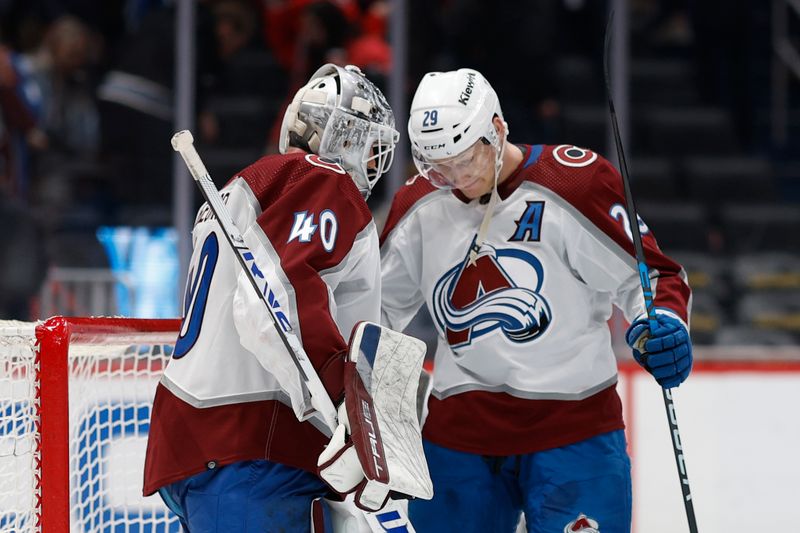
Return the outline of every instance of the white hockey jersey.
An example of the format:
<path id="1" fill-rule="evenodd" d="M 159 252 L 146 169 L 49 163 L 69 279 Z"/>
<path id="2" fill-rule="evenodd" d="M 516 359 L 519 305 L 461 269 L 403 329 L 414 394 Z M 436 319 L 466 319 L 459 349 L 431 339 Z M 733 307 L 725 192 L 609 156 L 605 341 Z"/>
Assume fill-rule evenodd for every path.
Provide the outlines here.
<path id="1" fill-rule="evenodd" d="M 439 333 L 434 365 L 433 384 L 423 435 L 434 443 L 462 451 L 496 456 L 520 454 L 561 446 L 624 427 L 620 400 L 616 392 L 617 368 L 607 323 L 615 303 L 630 321 L 645 312 L 619 175 L 610 163 L 593 152 L 575 146 L 521 146 L 525 156 L 517 169 L 498 188 L 500 196 L 483 246 L 475 263 L 469 264 L 468 255 L 486 208 L 479 200 L 471 201 L 456 191 L 437 190 L 421 177 L 411 179 L 397 192 L 381 238 L 383 324 L 397 330 L 403 330 L 424 302 Z M 690 292 L 682 268 L 661 252 L 647 227 L 639 221 L 657 307 L 688 323 Z"/>
<path id="2" fill-rule="evenodd" d="M 257 299 L 221 229 L 205 204 L 198 212 L 193 233 L 194 248 L 186 290 L 183 322 L 174 352 L 157 389 L 151 420 L 145 469 L 144 494 L 151 494 L 162 486 L 206 470 L 240 460 L 267 459 L 316 472 L 316 458 L 328 442 L 327 429 L 314 420 L 299 422 L 292 407 L 291 388 L 301 383 L 262 303 Z M 291 325 L 332 399 L 338 402 L 343 394 L 343 358 L 351 330 L 359 320 L 379 320 L 380 288 L 378 237 L 370 212 L 352 180 L 340 166 L 307 153 L 265 157 L 243 170 L 221 192 L 236 224 L 257 260 L 251 268 L 256 276 L 266 276 L 273 293 L 268 296 L 277 315 Z"/>

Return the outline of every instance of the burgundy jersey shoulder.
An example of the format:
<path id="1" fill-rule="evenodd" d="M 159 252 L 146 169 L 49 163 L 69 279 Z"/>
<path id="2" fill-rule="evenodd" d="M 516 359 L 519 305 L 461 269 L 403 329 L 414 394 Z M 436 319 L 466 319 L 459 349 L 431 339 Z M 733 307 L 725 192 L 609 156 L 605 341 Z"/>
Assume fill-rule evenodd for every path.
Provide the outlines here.
<path id="1" fill-rule="evenodd" d="M 621 176 L 616 167 L 603 157 L 593 151 L 571 145 L 544 146 L 538 163 L 526 168 L 525 179 L 548 188 L 574 207 L 594 225 L 634 258 L 635 252 L 627 221 L 624 187 Z M 690 290 L 681 273 L 681 266 L 662 252 L 653 233 L 640 219 L 639 224 L 647 265 L 660 273 L 655 305 L 675 311 L 684 321 L 688 320 L 688 302 Z"/>
<path id="2" fill-rule="evenodd" d="M 624 207 L 625 197 L 624 188 L 620 174 L 615 166 L 605 158 L 592 150 L 571 145 L 545 145 L 537 164 L 528 168 L 525 179 L 536 183 L 552 191 L 579 211 L 603 231 L 623 241 L 619 243 L 627 247 L 624 236 L 620 236 L 616 230 L 618 222 L 611 214 L 611 210 L 617 205 Z"/>
<path id="3" fill-rule="evenodd" d="M 614 223 L 608 212 L 616 204 L 624 205 L 624 189 L 621 177 L 615 166 L 605 158 L 592 150 L 571 145 L 543 145 L 541 154 L 536 163 L 525 168 L 523 180 L 536 183 L 549 189 L 577 209 L 605 231 L 611 230 L 609 225 Z"/>
<path id="4" fill-rule="evenodd" d="M 278 199 L 291 190 L 295 194 L 301 190 L 310 197 L 324 198 L 328 201 L 334 198 L 354 209 L 360 216 L 353 216 L 354 219 L 371 220 L 372 216 L 361 194 L 350 175 L 336 162 L 314 154 L 298 152 L 296 153 L 267 155 L 248 166 L 238 173 L 232 178 L 241 177 L 247 182 L 260 204 L 262 211 L 277 203 Z"/>
<path id="5" fill-rule="evenodd" d="M 407 180 L 404 184 L 394 195 L 391 208 L 380 236 L 380 241 L 381 245 L 403 217 L 408 213 L 417 202 L 429 194 L 438 190 L 426 179 L 420 175 L 415 175 Z"/>
<path id="6" fill-rule="evenodd" d="M 524 180 L 537 183 L 551 190 L 582 211 L 588 201 L 599 192 L 610 188 L 614 195 L 624 194 L 621 179 L 615 167 L 605 158 L 592 150 L 571 145 L 544 145 L 536 163 L 524 169 Z"/>

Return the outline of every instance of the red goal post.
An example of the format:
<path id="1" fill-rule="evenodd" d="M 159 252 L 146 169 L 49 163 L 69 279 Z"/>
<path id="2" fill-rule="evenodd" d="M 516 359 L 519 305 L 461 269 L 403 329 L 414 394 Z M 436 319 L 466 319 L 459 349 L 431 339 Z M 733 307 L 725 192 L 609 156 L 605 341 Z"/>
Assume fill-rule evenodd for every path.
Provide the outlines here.
<path id="1" fill-rule="evenodd" d="M 157 382 L 170 355 L 180 323 L 178 319 L 80 318 L 54 317 L 44 322 L 34 323 L 0 321 L 0 532 L 136 531 L 169 532 L 179 530 L 176 518 L 168 514 L 157 498 L 141 498 L 144 444 L 149 426 L 150 407 Z"/>

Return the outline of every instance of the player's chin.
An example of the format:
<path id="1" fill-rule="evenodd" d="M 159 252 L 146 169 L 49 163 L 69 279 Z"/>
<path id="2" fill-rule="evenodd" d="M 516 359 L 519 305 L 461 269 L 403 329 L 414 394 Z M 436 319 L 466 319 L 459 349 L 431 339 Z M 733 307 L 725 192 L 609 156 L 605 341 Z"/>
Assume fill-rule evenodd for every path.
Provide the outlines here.
<path id="1" fill-rule="evenodd" d="M 478 198 L 490 192 L 492 188 L 483 181 L 480 177 L 478 177 L 459 185 L 458 189 L 467 197 L 471 199 Z"/>

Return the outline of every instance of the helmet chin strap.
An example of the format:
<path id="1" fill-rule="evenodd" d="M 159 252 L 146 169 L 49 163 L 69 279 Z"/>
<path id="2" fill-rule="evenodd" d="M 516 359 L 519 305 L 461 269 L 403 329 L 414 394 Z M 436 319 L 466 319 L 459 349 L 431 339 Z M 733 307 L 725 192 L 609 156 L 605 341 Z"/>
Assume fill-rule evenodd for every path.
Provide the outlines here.
<path id="1" fill-rule="evenodd" d="M 499 147 L 496 151 L 496 156 L 494 170 L 494 180 L 490 198 L 475 241 L 470 250 L 469 255 L 468 266 L 475 265 L 481 248 L 485 240 L 489 225 L 497 202 L 499 198 L 499 194 L 497 189 L 499 176 L 503 163 L 503 157 L 506 145 L 508 131 L 508 127 L 504 120 L 504 127 L 502 136 L 498 138 Z"/>

